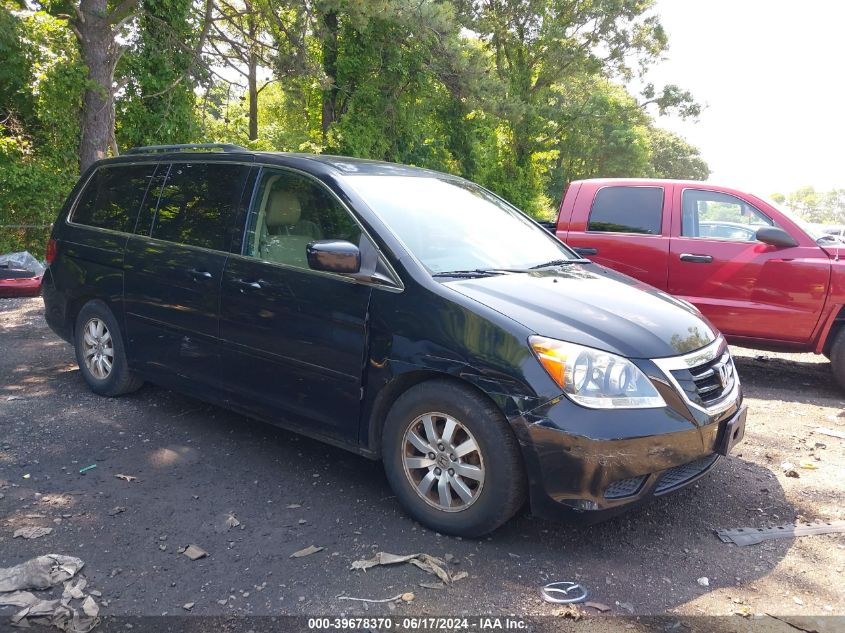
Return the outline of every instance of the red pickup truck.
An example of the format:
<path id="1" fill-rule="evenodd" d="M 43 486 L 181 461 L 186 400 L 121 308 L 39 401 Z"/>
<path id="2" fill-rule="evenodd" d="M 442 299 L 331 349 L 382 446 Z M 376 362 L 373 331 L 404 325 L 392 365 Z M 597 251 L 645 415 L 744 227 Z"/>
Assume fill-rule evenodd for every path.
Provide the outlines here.
<path id="1" fill-rule="evenodd" d="M 761 349 L 823 353 L 831 359 L 835 378 L 845 389 L 845 261 L 840 261 L 840 248 L 845 257 L 845 241 L 835 236 L 822 234 L 772 202 L 748 193 L 703 182 L 644 179 L 591 179 L 571 183 L 563 199 L 556 224 L 550 227 L 558 237 L 583 256 L 684 299 L 695 305 L 733 343 Z"/>

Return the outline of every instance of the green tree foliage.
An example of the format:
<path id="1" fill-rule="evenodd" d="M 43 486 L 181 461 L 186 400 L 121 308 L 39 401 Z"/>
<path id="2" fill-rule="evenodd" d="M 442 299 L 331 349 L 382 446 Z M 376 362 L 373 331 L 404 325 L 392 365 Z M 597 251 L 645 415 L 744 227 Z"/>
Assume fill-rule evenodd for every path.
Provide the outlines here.
<path id="1" fill-rule="evenodd" d="M 771 196 L 773 200 L 793 211 L 809 222 L 823 224 L 845 224 L 845 189 L 835 189 L 824 192 L 818 192 L 812 187 L 803 187 L 795 191 L 787 194 L 776 193 Z"/>
<path id="2" fill-rule="evenodd" d="M 69 190 L 84 145 L 86 161 L 104 152 L 103 124 L 109 125 L 108 108 L 91 113 L 91 103 L 115 103 L 114 151 L 134 145 L 203 141 L 233 142 L 261 150 L 323 152 L 395 161 L 451 172 L 479 182 L 538 218 L 550 217 L 568 183 L 577 178 L 608 176 L 645 176 L 705 178 L 710 171 L 695 147 L 656 125 L 654 117 L 669 113 L 697 117 L 701 107 L 680 87 L 648 85 L 636 96 L 626 88 L 628 81 L 660 58 L 668 41 L 649 0 L 222 0 L 31 0 L 68 20 L 17 10 L 0 13 L 0 53 L 7 62 L 0 69 L 0 110 L 5 118 L 2 136 L 3 181 L 20 183 L 0 191 L 4 209 L 48 209 L 52 216 L 58 203 L 22 202 L 25 191 Z M 93 26 L 81 19 L 95 5 L 100 7 L 96 46 L 82 46 L 87 59 L 99 59 L 96 77 L 81 62 L 80 44 Z M 94 154 L 90 143 L 80 143 L 81 136 L 99 143 Z"/>
<path id="3" fill-rule="evenodd" d="M 0 252 L 27 249 L 37 254 L 42 253 L 50 225 L 77 176 L 77 156 L 79 133 L 79 113 L 85 74 L 73 36 L 62 21 L 43 13 L 12 17 L 17 35 L 17 48 L 24 60 L 16 65 L 17 73 L 7 85 L 18 85 L 17 94 L 3 95 L 0 135 L 0 226 Z M 27 93 L 21 94 L 22 86 L 26 86 Z"/>
<path id="4" fill-rule="evenodd" d="M 649 138 L 651 149 L 651 175 L 660 178 L 674 178 L 692 180 L 706 180 L 710 174 L 709 166 L 702 158 L 698 149 L 690 144 L 681 137 L 667 130 L 652 127 L 649 131 Z"/>
<path id="5" fill-rule="evenodd" d="M 195 112 L 195 98 L 191 73 L 195 66 L 193 43 L 199 30 L 198 19 L 192 16 L 192 0 L 144 0 L 144 9 L 140 16 L 137 36 L 130 49 L 124 53 L 118 73 L 126 88 L 116 103 L 117 138 L 119 146 L 126 147 L 154 144 L 183 143 L 192 141 L 197 135 Z"/>

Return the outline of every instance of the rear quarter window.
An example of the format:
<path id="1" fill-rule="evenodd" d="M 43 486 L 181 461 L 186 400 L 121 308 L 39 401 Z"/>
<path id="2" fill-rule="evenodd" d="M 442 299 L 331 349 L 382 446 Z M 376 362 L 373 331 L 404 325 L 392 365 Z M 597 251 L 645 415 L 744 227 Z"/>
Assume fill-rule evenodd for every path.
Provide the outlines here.
<path id="1" fill-rule="evenodd" d="M 611 232 L 659 235 L 661 231 L 663 202 L 663 189 L 658 187 L 610 186 L 599 190 L 594 199 L 590 213 L 587 230 L 594 232 Z"/>
<path id="2" fill-rule="evenodd" d="M 173 163 L 163 184 L 156 188 L 157 208 L 154 200 L 147 204 L 139 224 L 139 232 L 150 230 L 151 237 L 172 242 L 216 250 L 227 250 L 232 237 L 231 228 L 238 210 L 245 179 L 251 168 L 247 165 L 211 162 L 207 163 L 196 162 L 192 163 Z"/>
<path id="3" fill-rule="evenodd" d="M 133 232 L 138 212 L 156 169 L 155 163 L 143 165 L 124 165 L 105 166 L 98 168 L 86 185 L 71 216 L 72 223 L 121 232 Z"/>

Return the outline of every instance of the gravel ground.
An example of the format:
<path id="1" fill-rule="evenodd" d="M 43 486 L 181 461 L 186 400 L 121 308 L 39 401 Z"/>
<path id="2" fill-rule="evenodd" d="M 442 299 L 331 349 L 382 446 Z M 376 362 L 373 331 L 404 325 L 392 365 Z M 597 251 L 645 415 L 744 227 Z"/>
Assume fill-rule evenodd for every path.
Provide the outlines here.
<path id="1" fill-rule="evenodd" d="M 820 426 L 845 431 L 844 397 L 835 387 L 824 357 L 766 353 L 734 348 L 750 414 L 744 443 L 695 486 L 606 523 L 586 528 L 548 522 L 523 514 L 485 540 L 464 540 L 438 535 L 419 526 L 401 512 L 377 463 L 151 385 L 120 399 L 100 398 L 87 390 L 75 364 L 72 349 L 45 326 L 41 299 L 0 299 L 0 568 L 48 552 L 82 557 L 90 587 L 101 591 L 104 615 L 184 614 L 183 604 L 194 603 L 191 615 L 341 614 L 560 614 L 560 610 L 539 600 L 539 587 L 554 580 L 577 580 L 589 588 L 591 600 L 609 605 L 613 614 L 689 616 L 767 613 L 788 618 L 813 615 L 845 615 L 845 533 L 780 540 L 744 547 L 721 544 L 713 529 L 845 518 L 845 441 L 814 432 Z M 409 565 L 353 572 L 349 564 L 380 551 L 400 554 L 422 552 L 450 559 L 451 572 L 467 571 L 468 577 L 443 590 L 419 586 L 436 579 Z M 338 596 L 388 598 L 406 591 L 416 594 L 411 603 L 366 605 L 338 600 Z M 12 539 L 13 531 L 24 526 L 52 527 L 53 533 L 34 540 Z M 193 562 L 177 550 L 194 542 L 209 554 Z M 291 554 L 310 545 L 326 548 L 305 558 L 291 558 Z M 798 477 L 786 477 L 782 463 L 791 462 Z M 240 525 L 228 527 L 227 517 L 235 516 Z M 92 464 L 97 466 L 83 475 L 78 470 Z"/>

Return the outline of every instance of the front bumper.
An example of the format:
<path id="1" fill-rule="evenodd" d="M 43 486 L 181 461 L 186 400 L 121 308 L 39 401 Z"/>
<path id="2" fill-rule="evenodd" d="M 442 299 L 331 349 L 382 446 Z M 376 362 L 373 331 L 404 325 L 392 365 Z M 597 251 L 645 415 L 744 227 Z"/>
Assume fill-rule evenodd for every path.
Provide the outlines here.
<path id="1" fill-rule="evenodd" d="M 602 411 L 585 409 L 563 398 L 529 414 L 515 424 L 529 476 L 531 511 L 536 515 L 554 519 L 591 523 L 607 519 L 654 498 L 680 489 L 694 482 L 710 470 L 722 455 L 726 455 L 743 438 L 746 412 L 740 394 L 734 403 L 712 417 L 685 415 L 669 407 L 657 409 Z"/>

